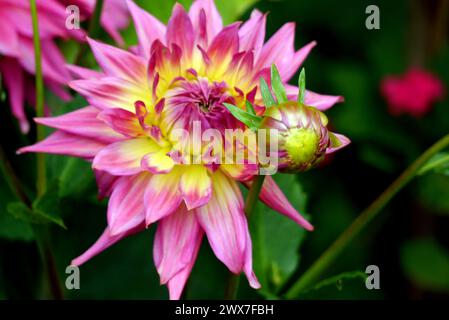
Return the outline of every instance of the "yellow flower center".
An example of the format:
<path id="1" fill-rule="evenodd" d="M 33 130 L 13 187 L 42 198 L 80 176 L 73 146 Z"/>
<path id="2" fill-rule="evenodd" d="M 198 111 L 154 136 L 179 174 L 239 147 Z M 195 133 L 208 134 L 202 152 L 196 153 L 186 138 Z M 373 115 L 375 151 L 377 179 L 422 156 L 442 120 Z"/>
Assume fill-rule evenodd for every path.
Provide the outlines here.
<path id="1" fill-rule="evenodd" d="M 320 139 L 317 133 L 311 128 L 291 128 L 286 136 L 285 144 L 285 148 L 292 161 L 296 164 L 299 165 L 305 164 L 311 162 L 315 159 L 317 150 L 318 150 Z"/>

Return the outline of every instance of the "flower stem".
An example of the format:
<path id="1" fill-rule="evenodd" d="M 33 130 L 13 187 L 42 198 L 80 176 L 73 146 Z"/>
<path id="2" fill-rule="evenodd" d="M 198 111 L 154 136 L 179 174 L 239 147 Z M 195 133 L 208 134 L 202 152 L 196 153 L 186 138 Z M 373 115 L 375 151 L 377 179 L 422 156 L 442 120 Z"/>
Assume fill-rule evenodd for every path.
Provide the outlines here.
<path id="1" fill-rule="evenodd" d="M 33 226 L 33 230 L 43 265 L 44 276 L 48 283 L 50 291 L 55 299 L 62 299 L 62 291 L 51 248 L 48 227 Z M 29 0 L 32 19 L 34 52 L 35 60 L 35 75 L 36 97 L 36 116 L 40 117 L 44 116 L 44 92 L 41 55 L 41 46 L 39 32 L 39 27 L 36 0 Z M 45 155 L 42 153 L 37 153 L 37 197 L 41 196 L 45 193 L 47 185 L 46 176 L 46 170 Z M 37 141 L 44 139 L 45 135 L 44 127 L 37 124 Z"/>
<path id="2" fill-rule="evenodd" d="M 244 210 L 248 220 L 248 222 L 250 218 L 255 209 L 258 199 L 265 177 L 264 175 L 259 175 L 254 178 L 253 184 L 252 182 L 246 199 L 245 204 Z M 236 298 L 240 281 L 240 275 L 236 275 L 231 272 L 230 271 L 225 290 L 225 294 L 224 296 L 226 300 L 235 300 Z"/>
<path id="3" fill-rule="evenodd" d="M 41 60 L 41 47 L 39 35 L 38 18 L 37 13 L 36 0 L 30 0 L 30 5 L 32 17 L 34 50 L 35 60 L 35 75 L 36 97 L 36 116 L 41 118 L 44 114 L 44 95 L 43 80 Z M 46 178 L 45 155 L 42 153 L 37 153 L 37 192 L 38 196 L 44 194 L 46 189 Z M 39 141 L 45 138 L 45 132 L 43 126 L 37 125 L 37 140 Z"/>
<path id="4" fill-rule="evenodd" d="M 365 226 L 374 219 L 394 196 L 409 182 L 410 182 L 423 165 L 435 154 L 449 145 L 449 134 L 439 140 L 428 149 L 409 166 L 382 194 L 353 221 L 353 222 L 337 239 L 288 290 L 285 297 L 289 299 L 293 299 L 300 293 L 306 289 L 310 288 L 322 274 L 323 272 L 327 270 L 347 246 L 360 232 Z"/>

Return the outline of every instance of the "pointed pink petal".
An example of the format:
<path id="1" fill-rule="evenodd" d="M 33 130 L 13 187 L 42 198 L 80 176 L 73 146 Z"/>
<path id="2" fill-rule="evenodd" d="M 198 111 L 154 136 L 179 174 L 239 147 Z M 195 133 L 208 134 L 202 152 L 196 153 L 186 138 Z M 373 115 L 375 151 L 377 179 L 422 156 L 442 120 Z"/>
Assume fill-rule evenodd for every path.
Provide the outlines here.
<path id="1" fill-rule="evenodd" d="M 286 72 L 290 65 L 293 61 L 295 52 L 294 51 L 294 43 L 295 23 L 286 23 L 273 35 L 263 47 L 256 65 L 256 71 L 265 68 L 270 68 L 272 64 L 276 64 L 283 81 L 287 80 L 285 76 Z"/>
<path id="2" fill-rule="evenodd" d="M 316 43 L 317 42 L 313 41 L 303 47 L 295 53 L 292 60 L 288 63 L 284 64 L 280 70 L 279 71 L 283 80 L 286 81 L 290 80 L 290 79 L 295 73 L 303 63 L 309 54 L 312 49 L 316 46 Z"/>
<path id="3" fill-rule="evenodd" d="M 24 76 L 22 68 L 18 63 L 16 59 L 5 57 L 0 60 L 0 74 L 2 75 L 3 79 L 5 85 L 8 90 L 9 100 L 13 115 L 19 120 L 20 126 L 22 133 L 27 133 L 29 130 L 29 124 L 26 117 L 24 110 L 24 87 L 25 83 Z"/>
<path id="4" fill-rule="evenodd" d="M 44 118 L 35 118 L 36 123 L 50 127 L 62 130 L 66 132 L 94 139 L 108 143 L 114 142 L 123 139 L 123 136 L 115 132 L 101 120 L 97 118 L 99 110 L 93 107 L 89 106 L 60 116 Z"/>
<path id="5" fill-rule="evenodd" d="M 247 227 L 246 218 L 243 211 L 243 199 L 240 191 L 236 183 L 218 170 L 212 175 L 213 187 L 213 193 L 209 202 L 205 205 L 196 209 L 196 213 L 199 223 L 206 233 L 210 244 L 216 256 L 220 260 L 234 273 L 238 273 L 242 270 L 244 262 L 244 256 L 246 245 L 246 237 Z"/>
<path id="6" fill-rule="evenodd" d="M 146 83 L 147 79 L 147 70 L 145 61 L 141 58 L 131 53 L 106 44 L 101 43 L 89 38 L 86 38 L 91 48 L 98 63 L 102 69 L 107 75 L 121 78 L 138 83 Z"/>
<path id="7" fill-rule="evenodd" d="M 142 173 L 131 177 L 125 176 L 118 179 L 115 184 L 108 205 L 107 219 L 111 235 L 116 235 L 132 229 L 138 226 L 144 222 L 144 202 L 143 198 L 145 189 L 149 182 L 151 175 L 147 173 Z"/>
<path id="8" fill-rule="evenodd" d="M 30 152 L 38 152 L 74 156 L 89 159 L 93 158 L 101 149 L 105 147 L 105 144 L 101 141 L 79 136 L 61 131 L 56 131 L 43 140 L 33 145 L 21 148 L 16 152 L 19 154 Z"/>
<path id="9" fill-rule="evenodd" d="M 99 113 L 98 118 L 103 121 L 111 128 L 115 131 L 127 137 L 136 137 L 144 133 L 140 125 L 139 120 L 135 113 L 122 109 L 115 108 L 113 109 L 106 109 Z"/>
<path id="10" fill-rule="evenodd" d="M 93 161 L 92 168 L 105 171 L 113 175 L 133 175 L 142 171 L 141 164 L 142 158 L 147 154 L 158 150 L 158 146 L 148 138 L 136 138 L 117 142 L 110 144 L 97 153 Z"/>
<path id="11" fill-rule="evenodd" d="M 144 196 L 145 215 L 146 225 L 148 225 L 160 219 L 173 213 L 177 209 L 178 209 L 182 201 L 182 197 L 180 192 L 178 189 L 179 181 L 181 176 L 181 172 L 179 168 L 174 168 L 170 173 L 153 175 L 145 191 Z"/>
<path id="12" fill-rule="evenodd" d="M 165 284 L 177 274 L 195 261 L 197 251 L 202 239 L 203 233 L 197 221 L 195 214 L 188 212 L 185 206 L 181 206 L 177 211 L 159 221 L 155 236 L 153 254 L 156 267 L 159 274 L 161 284 Z"/>
<path id="13" fill-rule="evenodd" d="M 98 81 L 98 79 L 76 80 L 69 82 L 70 87 L 85 97 L 91 105 L 101 109 L 116 108 L 121 108 L 132 112 L 135 111 L 134 103 L 139 100 L 146 102 L 149 97 L 148 91 L 132 82 L 122 79 L 111 77 L 105 77 Z"/>
<path id="14" fill-rule="evenodd" d="M 261 201 L 274 210 L 275 210 L 296 222 L 298 224 L 307 230 L 312 231 L 314 227 L 303 217 L 297 211 L 290 203 L 276 183 L 271 176 L 266 176 L 259 197 Z M 252 182 L 248 182 L 244 185 L 248 187 L 253 183 Z"/>
<path id="15" fill-rule="evenodd" d="M 313 92 L 309 90 L 306 90 L 305 104 L 316 108 L 319 110 L 324 111 L 329 109 L 336 104 L 344 101 L 344 97 L 340 96 L 324 95 Z M 289 100 L 296 100 L 298 93 L 298 87 L 287 84 L 285 86 L 287 94 Z"/>
<path id="16" fill-rule="evenodd" d="M 230 60 L 234 54 L 239 51 L 239 38 L 238 31 L 239 23 L 235 23 L 226 27 L 217 34 L 210 45 L 208 49 L 207 54 L 211 60 L 217 63 L 223 63 L 223 60 Z"/>
<path id="17" fill-rule="evenodd" d="M 192 51 L 195 39 L 195 36 L 192 23 L 188 15 L 180 3 L 176 3 L 173 10 L 172 15 L 167 25 L 167 33 L 166 35 L 168 47 L 171 47 L 172 44 L 176 44 L 182 49 L 183 53 L 189 55 Z"/>
<path id="18" fill-rule="evenodd" d="M 146 59 L 148 59 L 150 55 L 152 45 L 155 40 L 159 40 L 165 43 L 165 36 L 166 28 L 161 22 L 144 10 L 139 7 L 131 0 L 127 0 L 128 7 L 132 16 L 136 30 L 139 41 L 139 51 L 140 55 Z"/>
<path id="19" fill-rule="evenodd" d="M 83 264 L 92 258 L 127 236 L 137 233 L 146 229 L 142 223 L 134 228 L 122 233 L 116 235 L 112 235 L 109 229 L 107 228 L 100 237 L 88 250 L 78 257 L 72 260 L 71 265 L 79 266 Z"/>
<path id="20" fill-rule="evenodd" d="M 222 19 L 217 9 L 213 0 L 197 0 L 191 5 L 189 12 L 190 17 L 196 34 L 200 34 L 201 24 L 201 12 L 204 11 L 205 17 L 204 17 L 206 33 L 207 37 L 207 43 L 211 43 L 212 39 L 222 30 L 223 26 Z"/>
<path id="21" fill-rule="evenodd" d="M 105 76 L 105 74 L 97 71 L 82 67 L 74 65 L 66 65 L 66 67 L 72 76 L 77 79 L 99 79 Z"/>
<path id="22" fill-rule="evenodd" d="M 254 50 L 254 55 L 256 62 L 264 42 L 265 37 L 266 19 L 266 15 L 263 15 L 259 10 L 253 10 L 250 19 L 243 24 L 239 31 L 240 43 L 240 51 L 249 51 Z"/>
<path id="23" fill-rule="evenodd" d="M 345 147 L 351 143 L 350 139 L 343 135 L 342 134 L 332 133 L 338 140 L 339 141 L 339 145 L 337 146 L 332 146 L 326 150 L 326 154 L 329 154 L 341 149 Z"/>

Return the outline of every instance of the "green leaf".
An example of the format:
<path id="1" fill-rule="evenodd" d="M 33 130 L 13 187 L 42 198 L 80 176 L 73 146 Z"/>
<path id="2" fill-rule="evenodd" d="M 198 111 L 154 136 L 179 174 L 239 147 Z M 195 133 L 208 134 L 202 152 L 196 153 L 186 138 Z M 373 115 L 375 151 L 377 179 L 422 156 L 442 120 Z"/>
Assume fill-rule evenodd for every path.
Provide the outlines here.
<path id="1" fill-rule="evenodd" d="M 288 101 L 285 89 L 282 82 L 279 72 L 275 64 L 272 64 L 271 69 L 271 82 L 272 88 L 277 100 L 278 104 L 284 103 Z"/>
<path id="2" fill-rule="evenodd" d="M 402 267 L 407 277 L 414 283 L 421 288 L 428 290 L 439 292 L 449 292 L 449 252 L 442 246 L 433 239 L 429 238 L 423 238 L 421 239 L 413 240 L 404 244 L 401 249 L 401 261 Z"/>
<path id="3" fill-rule="evenodd" d="M 263 101 L 266 107 L 271 107 L 276 105 L 276 102 L 273 97 L 270 90 L 268 85 L 265 80 L 266 79 L 260 78 L 260 88 Z"/>
<path id="4" fill-rule="evenodd" d="M 302 69 L 299 76 L 298 81 L 299 92 L 298 95 L 298 102 L 304 104 L 305 98 L 305 85 L 306 79 L 305 70 L 303 67 Z"/>
<path id="5" fill-rule="evenodd" d="M 0 211 L 0 237 L 5 238 L 11 240 L 15 240 L 30 241 L 34 239 L 33 231 L 29 223 L 25 220 L 21 218 L 25 213 L 23 206 L 29 210 L 23 203 L 19 202 L 15 202 L 7 204 L 7 211 Z"/>
<path id="6" fill-rule="evenodd" d="M 240 18 L 249 8 L 253 7 L 258 0 L 228 0 L 224 1 L 215 1 L 217 7 L 224 21 L 225 25 L 234 22 Z"/>
<path id="7" fill-rule="evenodd" d="M 419 176 L 416 181 L 417 191 L 417 195 L 420 203 L 427 208 L 429 213 L 432 213 L 444 215 L 449 215 L 449 198 L 447 195 L 449 188 L 449 175 L 445 175 L 434 172 L 430 172 L 430 173 Z"/>
<path id="8" fill-rule="evenodd" d="M 449 153 L 447 152 L 442 152 L 436 154 L 425 164 L 421 167 L 417 174 L 422 175 L 429 172 L 429 171 L 433 171 L 441 173 L 447 173 L 449 169 Z"/>
<path id="9" fill-rule="evenodd" d="M 59 214 L 59 180 L 55 180 L 49 185 L 45 194 L 35 200 L 32 205 L 34 214 L 43 219 L 56 224 L 63 228 L 67 228 Z"/>
<path id="10" fill-rule="evenodd" d="M 246 107 L 246 111 L 252 115 L 256 115 L 256 113 L 252 104 L 247 100 L 245 101 Z"/>
<path id="11" fill-rule="evenodd" d="M 271 299 L 278 294 L 280 290 L 286 282 L 293 274 L 297 268 L 299 260 L 299 248 L 307 232 L 291 220 L 259 202 L 256 209 L 251 219 L 251 235 L 253 240 L 254 262 L 255 271 L 262 286 L 260 293 L 266 298 Z M 306 197 L 301 185 L 295 175 L 280 175 L 273 176 L 276 182 L 294 207 L 300 212 L 304 212 Z"/>
<path id="12" fill-rule="evenodd" d="M 346 272 L 336 276 L 323 280 L 315 286 L 299 295 L 298 298 L 303 299 L 349 299 L 357 297 L 357 291 L 367 291 L 365 281 L 367 276 L 366 273 L 359 271 L 355 271 L 351 272 Z"/>
<path id="13" fill-rule="evenodd" d="M 257 130 L 259 126 L 262 119 L 261 117 L 252 114 L 243 110 L 238 107 L 231 104 L 225 103 L 224 104 L 229 111 L 230 111 L 233 116 L 243 123 L 252 130 Z"/>

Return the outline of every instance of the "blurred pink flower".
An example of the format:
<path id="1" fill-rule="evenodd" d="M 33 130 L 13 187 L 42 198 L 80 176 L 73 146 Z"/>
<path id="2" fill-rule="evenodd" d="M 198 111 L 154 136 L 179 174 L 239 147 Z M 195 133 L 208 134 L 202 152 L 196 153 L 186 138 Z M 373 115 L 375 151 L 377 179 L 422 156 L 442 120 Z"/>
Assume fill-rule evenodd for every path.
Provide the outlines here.
<path id="1" fill-rule="evenodd" d="M 100 21 L 102 26 L 109 34 L 118 45 L 123 46 L 124 44 L 124 40 L 118 31 L 125 28 L 128 26 L 130 18 L 126 3 L 126 0 L 105 0 L 103 4 L 102 12 Z M 79 7 L 82 20 L 89 18 L 92 15 L 95 8 L 96 0 L 57 0 L 66 6 L 75 5 Z"/>
<path id="2" fill-rule="evenodd" d="M 35 104 L 34 91 L 34 82 L 33 77 L 35 70 L 32 21 L 30 11 L 29 0 L 0 0 L 0 73 L 4 84 L 9 93 L 9 101 L 13 115 L 19 120 L 21 130 L 25 133 L 29 131 L 29 127 L 24 108 L 25 100 L 31 105 Z M 65 3 L 73 3 L 69 0 L 37 0 L 39 27 L 42 51 L 42 66 L 45 85 L 54 93 L 64 100 L 69 100 L 70 96 L 64 88 L 72 78 L 66 68 L 65 60 L 54 40 L 60 38 L 64 39 L 71 38 L 84 42 L 85 34 L 82 30 L 66 29 L 67 12 Z M 104 12 L 102 18 L 106 30 L 118 41 L 122 41 L 116 29 L 124 26 L 126 21 L 126 8 L 123 0 L 105 1 Z M 78 1 L 89 4 L 90 9 L 93 5 L 93 1 Z M 82 16 L 83 9 L 79 8 Z"/>
<path id="3" fill-rule="evenodd" d="M 442 99 L 444 95 L 444 88 L 443 84 L 439 78 L 433 74 L 425 70 L 417 68 L 412 68 L 401 76 L 396 77 L 392 76 L 385 77 L 381 83 L 381 92 L 388 104 L 390 113 L 396 115 L 407 113 L 415 117 L 421 117 L 429 111 L 434 103 Z"/>
<path id="4" fill-rule="evenodd" d="M 80 79 L 71 82 L 70 86 L 86 98 L 91 106 L 54 118 L 38 118 L 37 123 L 58 129 L 46 139 L 34 145 L 23 148 L 18 152 L 42 152 L 75 156 L 92 161 L 101 195 L 109 197 L 106 230 L 96 243 L 71 263 L 80 265 L 123 238 L 144 229 L 153 223 L 158 223 L 153 250 L 154 259 L 162 284 L 167 284 L 171 299 L 178 299 L 193 267 L 202 239 L 206 236 L 215 255 L 234 273 L 245 272 L 251 286 L 257 289 L 260 285 L 252 269 L 252 244 L 238 182 L 250 185 L 257 170 L 257 164 L 186 164 L 177 162 L 174 158 L 190 156 L 190 147 L 184 155 L 170 136 L 174 129 L 182 128 L 190 132 L 194 121 L 199 121 L 204 129 L 213 128 L 220 130 L 241 128 L 242 124 L 235 119 L 222 104 L 228 102 L 244 108 L 246 99 L 250 100 L 263 111 L 262 99 L 258 87 L 260 76 L 269 81 L 270 67 L 274 62 L 279 69 L 282 80 L 285 84 L 298 69 L 316 43 L 311 43 L 296 51 L 294 47 L 294 24 L 288 22 L 265 43 L 265 28 L 266 16 L 256 10 L 245 24 L 235 23 L 224 27 L 213 0 L 199 0 L 194 2 L 188 13 L 179 3 L 175 5 L 167 26 L 128 0 L 128 4 L 140 42 L 135 52 L 129 52 L 89 39 L 89 43 L 102 72 L 74 66 L 70 67 L 71 72 Z M 292 206 L 273 180 L 267 177 L 260 195 L 262 201 L 308 230 L 313 228 Z M 343 99 L 338 96 L 322 95 L 307 91 L 304 102 L 324 111 Z M 298 87 L 287 86 L 289 97 L 296 98 Z"/>

